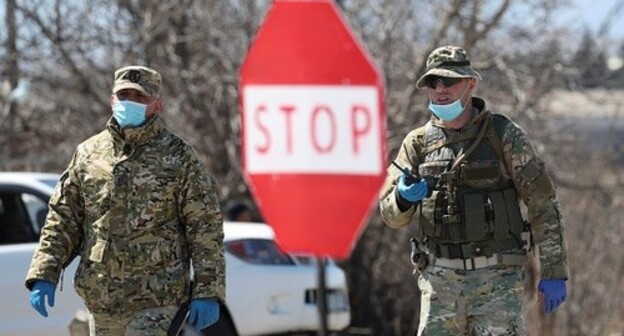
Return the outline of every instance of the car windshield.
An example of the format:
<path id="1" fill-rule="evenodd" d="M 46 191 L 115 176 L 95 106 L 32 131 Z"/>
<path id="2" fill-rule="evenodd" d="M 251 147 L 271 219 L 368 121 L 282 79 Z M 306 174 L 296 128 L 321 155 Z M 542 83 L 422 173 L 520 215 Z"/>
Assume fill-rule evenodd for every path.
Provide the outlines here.
<path id="1" fill-rule="evenodd" d="M 273 265 L 293 265 L 295 264 L 292 259 L 277 246 L 274 241 L 265 239 L 243 239 L 227 242 L 225 245 L 226 250 L 230 252 L 239 258 L 250 263 L 256 264 Z"/>
<path id="2" fill-rule="evenodd" d="M 58 182 L 58 179 L 48 178 L 40 178 L 39 181 L 53 188 L 55 187 Z"/>

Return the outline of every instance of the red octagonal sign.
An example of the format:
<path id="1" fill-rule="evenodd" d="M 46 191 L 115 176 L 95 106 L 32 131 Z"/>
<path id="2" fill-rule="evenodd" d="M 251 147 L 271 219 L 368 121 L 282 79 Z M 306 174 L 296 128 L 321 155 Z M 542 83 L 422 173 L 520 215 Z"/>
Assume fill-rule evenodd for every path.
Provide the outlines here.
<path id="1" fill-rule="evenodd" d="M 272 5 L 244 61 L 240 75 L 240 86 L 242 110 L 242 132 L 244 169 L 253 194 L 267 222 L 274 227 L 279 245 L 287 251 L 333 257 L 343 259 L 348 257 L 365 224 L 385 175 L 385 114 L 383 106 L 383 88 L 378 71 L 341 16 L 333 1 L 277 1 Z"/>

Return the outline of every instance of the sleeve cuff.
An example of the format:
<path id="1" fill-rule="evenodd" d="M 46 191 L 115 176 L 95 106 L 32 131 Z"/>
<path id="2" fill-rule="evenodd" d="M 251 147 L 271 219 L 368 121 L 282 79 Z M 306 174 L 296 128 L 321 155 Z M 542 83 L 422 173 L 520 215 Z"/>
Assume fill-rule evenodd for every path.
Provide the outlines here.
<path id="1" fill-rule="evenodd" d="M 383 199 L 380 203 L 380 210 L 381 216 L 383 220 L 389 227 L 394 228 L 399 228 L 409 224 L 411 222 L 415 209 L 414 203 L 410 203 L 409 207 L 404 211 L 399 208 L 398 200 L 396 196 L 390 194 Z"/>
<path id="2" fill-rule="evenodd" d="M 395 191 L 396 201 L 398 207 L 401 212 L 405 212 L 411 208 L 415 203 L 409 201 L 402 197 L 398 191 Z"/>
<path id="3" fill-rule="evenodd" d="M 569 272 L 567 266 L 568 265 L 562 264 L 558 265 L 550 266 L 542 266 L 541 274 L 541 278 L 544 279 L 562 279 L 567 280 L 569 277 Z"/>
<path id="4" fill-rule="evenodd" d="M 193 298 L 215 298 L 221 302 L 225 302 L 225 286 L 224 279 L 214 276 L 196 276 L 195 282 L 195 286 L 193 289 Z"/>

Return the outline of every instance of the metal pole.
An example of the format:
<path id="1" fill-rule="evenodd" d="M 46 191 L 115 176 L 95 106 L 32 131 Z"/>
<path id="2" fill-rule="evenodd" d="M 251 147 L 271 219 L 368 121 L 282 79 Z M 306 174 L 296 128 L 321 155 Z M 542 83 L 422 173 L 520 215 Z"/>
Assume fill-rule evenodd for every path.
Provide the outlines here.
<path id="1" fill-rule="evenodd" d="M 317 300 L 316 299 L 319 315 L 319 325 L 318 336 L 326 336 L 328 328 L 327 319 L 327 307 L 326 284 L 326 258 L 322 257 L 318 257 L 317 260 L 318 277 Z"/>

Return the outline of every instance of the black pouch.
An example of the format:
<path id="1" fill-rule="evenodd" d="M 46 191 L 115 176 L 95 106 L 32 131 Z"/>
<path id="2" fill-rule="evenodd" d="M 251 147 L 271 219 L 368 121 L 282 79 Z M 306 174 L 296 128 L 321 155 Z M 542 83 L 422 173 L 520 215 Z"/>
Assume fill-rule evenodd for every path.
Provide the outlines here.
<path id="1" fill-rule="evenodd" d="M 460 179 L 463 184 L 469 187 L 477 189 L 481 189 L 496 188 L 501 180 L 502 176 L 500 165 L 500 162 L 496 160 L 485 160 L 483 161 L 475 161 L 462 164 L 460 170 Z"/>
<path id="2" fill-rule="evenodd" d="M 433 190 L 431 196 L 426 198 L 421 201 L 420 212 L 420 220 L 419 224 L 422 228 L 423 234 L 428 237 L 444 237 L 445 231 L 444 225 L 442 219 L 443 214 L 446 207 L 447 201 L 442 192 Z"/>
<path id="3" fill-rule="evenodd" d="M 450 165 L 450 161 L 446 160 L 438 161 L 426 162 L 419 165 L 418 168 L 420 176 L 424 178 L 430 177 L 431 178 L 436 178 L 440 176 L 444 172 L 448 170 Z"/>

